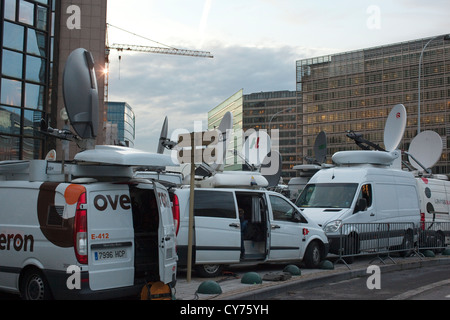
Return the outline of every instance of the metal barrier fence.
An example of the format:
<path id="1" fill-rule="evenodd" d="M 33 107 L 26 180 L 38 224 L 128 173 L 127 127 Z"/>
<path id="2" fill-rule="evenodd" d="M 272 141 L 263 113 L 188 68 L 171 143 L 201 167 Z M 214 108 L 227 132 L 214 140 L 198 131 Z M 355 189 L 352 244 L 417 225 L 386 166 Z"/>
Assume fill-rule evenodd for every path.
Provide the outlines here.
<path id="1" fill-rule="evenodd" d="M 424 222 L 419 232 L 419 249 L 425 250 L 426 249 L 433 250 L 439 252 L 444 250 L 450 243 L 450 222 Z"/>
<path id="2" fill-rule="evenodd" d="M 347 223 L 342 225 L 337 236 L 329 236 L 330 244 L 330 252 L 338 254 L 339 258 L 335 263 L 342 262 L 348 266 L 348 263 L 352 263 L 356 256 L 375 255 L 383 264 L 385 259 L 390 259 L 394 264 L 395 262 L 390 255 L 395 253 L 403 257 L 414 255 L 421 257 L 420 250 L 429 249 L 433 250 L 437 252 L 442 251 L 450 244 L 450 222 L 427 222 L 417 226 L 413 223 Z"/>

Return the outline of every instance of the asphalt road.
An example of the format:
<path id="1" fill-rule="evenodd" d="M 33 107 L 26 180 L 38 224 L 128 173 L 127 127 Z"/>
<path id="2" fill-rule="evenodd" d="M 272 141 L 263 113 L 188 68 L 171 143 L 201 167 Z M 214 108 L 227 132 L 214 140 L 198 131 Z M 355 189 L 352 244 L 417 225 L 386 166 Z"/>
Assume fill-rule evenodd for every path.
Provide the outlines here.
<path id="1" fill-rule="evenodd" d="M 448 269 L 448 265 L 437 266 L 425 267 L 409 270 L 379 273 L 372 271 L 365 276 L 355 278 L 343 281 L 328 283 L 317 287 L 306 289 L 296 288 L 267 299 L 274 300 L 450 300 L 450 273 Z"/>

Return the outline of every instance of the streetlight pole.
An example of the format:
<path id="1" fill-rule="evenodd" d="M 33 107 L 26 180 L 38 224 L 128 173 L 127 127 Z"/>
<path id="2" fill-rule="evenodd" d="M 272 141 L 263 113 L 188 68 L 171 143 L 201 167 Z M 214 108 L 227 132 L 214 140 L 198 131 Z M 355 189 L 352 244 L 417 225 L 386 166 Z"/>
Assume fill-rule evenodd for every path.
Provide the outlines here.
<path id="1" fill-rule="evenodd" d="M 287 111 L 290 111 L 294 108 L 288 108 L 283 110 L 282 110 L 274 114 L 269 121 L 268 129 L 271 131 L 271 123 L 274 118 L 279 114 L 283 113 Z"/>
<path id="2" fill-rule="evenodd" d="M 430 39 L 422 49 L 419 61 L 419 70 L 418 91 L 418 135 L 421 131 L 421 73 L 422 69 L 423 57 L 425 50 L 430 43 L 434 40 L 438 38 L 442 37 L 443 40 L 450 40 L 450 35 L 449 35 L 442 36 L 436 36 Z"/>

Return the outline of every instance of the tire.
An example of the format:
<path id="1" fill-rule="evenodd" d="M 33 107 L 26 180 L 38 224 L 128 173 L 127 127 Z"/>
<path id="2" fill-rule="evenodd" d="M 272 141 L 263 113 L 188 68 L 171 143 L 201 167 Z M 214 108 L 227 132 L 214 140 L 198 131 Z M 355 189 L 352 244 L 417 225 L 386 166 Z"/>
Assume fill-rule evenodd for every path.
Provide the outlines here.
<path id="1" fill-rule="evenodd" d="M 305 252 L 305 254 L 303 260 L 307 268 L 312 269 L 318 268 L 320 263 L 323 259 L 323 255 L 320 244 L 316 241 L 313 241 L 313 242 L 309 244 Z"/>
<path id="2" fill-rule="evenodd" d="M 410 256 L 413 252 L 414 246 L 414 240 L 412 232 L 407 231 L 404 237 L 401 247 L 403 250 L 398 254 L 402 257 L 406 257 Z"/>
<path id="3" fill-rule="evenodd" d="M 37 269 L 33 269 L 26 271 L 21 282 L 20 288 L 21 298 L 24 300 L 48 300 L 52 299 L 52 295 L 50 291 L 50 288 L 46 279 L 41 271 Z"/>
<path id="4" fill-rule="evenodd" d="M 207 278 L 211 278 L 216 277 L 222 274 L 223 266 L 224 265 L 214 264 L 206 264 L 204 265 L 199 265 L 195 266 L 195 270 L 201 278 L 202 277 Z"/>

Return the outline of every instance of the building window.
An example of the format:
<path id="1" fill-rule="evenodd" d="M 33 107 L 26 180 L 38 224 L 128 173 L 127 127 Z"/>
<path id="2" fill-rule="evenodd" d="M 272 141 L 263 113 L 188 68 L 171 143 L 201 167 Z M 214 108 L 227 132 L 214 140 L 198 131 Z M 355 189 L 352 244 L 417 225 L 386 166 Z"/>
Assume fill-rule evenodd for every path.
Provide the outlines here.
<path id="1" fill-rule="evenodd" d="M 1 51 L 0 82 L 0 135 L 0 160 L 33 159 L 38 159 L 42 157 L 44 137 L 39 132 L 41 119 L 46 117 L 50 83 L 49 71 L 51 52 L 50 41 L 51 19 L 49 14 L 53 4 L 51 0 L 0 0 L 3 8 L 3 16 L 0 16 L 0 27 L 2 31 Z"/>

